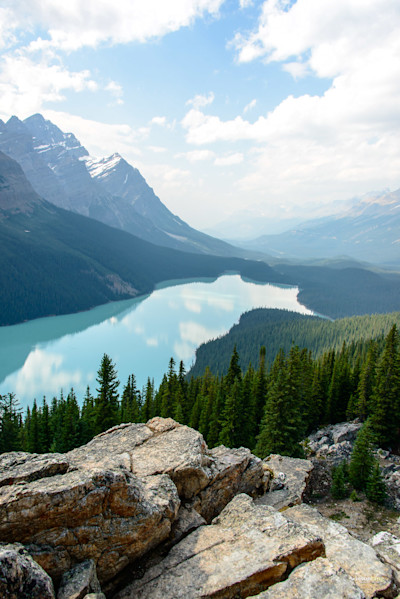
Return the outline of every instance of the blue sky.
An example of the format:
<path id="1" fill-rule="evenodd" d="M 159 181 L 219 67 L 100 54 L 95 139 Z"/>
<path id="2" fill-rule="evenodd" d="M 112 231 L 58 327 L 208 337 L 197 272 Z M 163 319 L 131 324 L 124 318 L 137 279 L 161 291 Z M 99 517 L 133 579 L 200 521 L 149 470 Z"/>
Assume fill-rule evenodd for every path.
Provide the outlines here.
<path id="1" fill-rule="evenodd" d="M 162 201 L 175 213 L 198 228 L 210 228 L 229 217 L 233 221 L 233 237 L 247 217 L 262 215 L 273 229 L 277 220 L 306 219 L 328 211 L 345 200 L 376 190 L 400 188 L 400 4 L 399 0 L 152 0 L 67 0 L 3 0 L 0 7 L 0 118 L 6 120 L 14 113 L 22 119 L 39 111 L 65 131 L 73 131 L 93 156 L 104 156 L 118 152 L 140 170 Z"/>

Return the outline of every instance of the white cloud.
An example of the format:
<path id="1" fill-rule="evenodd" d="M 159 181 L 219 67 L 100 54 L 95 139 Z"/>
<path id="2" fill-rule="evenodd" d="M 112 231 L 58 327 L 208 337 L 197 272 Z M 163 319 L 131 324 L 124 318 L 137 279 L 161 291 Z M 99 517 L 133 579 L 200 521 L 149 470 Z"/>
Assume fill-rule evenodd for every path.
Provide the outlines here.
<path id="1" fill-rule="evenodd" d="M 246 113 L 250 110 L 254 108 L 256 106 L 257 102 L 257 100 L 255 99 L 253 99 L 244 107 L 243 112 Z"/>
<path id="2" fill-rule="evenodd" d="M 253 0 L 239 0 L 240 8 L 245 8 L 249 7 L 253 5 Z"/>
<path id="3" fill-rule="evenodd" d="M 151 123 L 162 127 L 166 125 L 166 122 L 167 120 L 165 116 L 156 116 L 151 119 Z"/>
<path id="4" fill-rule="evenodd" d="M 214 164 L 217 166 L 227 166 L 239 164 L 243 162 L 244 158 L 243 154 L 241 153 L 234 153 L 225 156 L 219 157 L 215 159 Z"/>
<path id="5" fill-rule="evenodd" d="M 179 154 L 178 157 L 185 157 L 188 161 L 192 163 L 209 160 L 213 159 L 215 157 L 215 153 L 213 151 L 209 150 L 192 150 L 194 151 L 190 151 L 183 154 Z"/>
<path id="6" fill-rule="evenodd" d="M 148 147 L 152 152 L 157 153 L 165 153 L 167 150 L 167 148 L 160 146 L 148 146 Z"/>
<path id="7" fill-rule="evenodd" d="M 1 108 L 2 113 L 8 115 L 13 114 L 28 115 L 41 110 L 44 103 L 64 100 L 64 93 L 69 90 L 80 92 L 85 90 L 94 91 L 98 90 L 98 85 L 92 78 L 90 72 L 86 70 L 74 72 L 69 71 L 60 64 L 49 64 L 45 61 L 37 62 L 22 54 L 15 55 L 7 54 L 0 60 L 0 86 Z"/>
<path id="8" fill-rule="evenodd" d="M 285 208 L 288 204 L 329 201 L 374 189 L 399 186 L 400 158 L 400 8 L 398 0 L 298 0 L 294 3 L 283 0 L 267 0 L 263 5 L 259 24 L 256 30 L 245 36 L 237 36 L 234 41 L 241 63 L 262 57 L 265 62 L 279 61 L 284 69 L 297 78 L 307 75 L 325 79 L 327 90 L 321 95 L 288 96 L 269 112 L 253 121 L 241 116 L 227 120 L 215 115 L 205 114 L 200 107 L 189 110 L 182 121 L 187 142 L 198 146 L 220 142 L 253 142 L 252 171 L 240 182 L 243 191 L 251 191 L 254 198 L 267 197 L 271 206 Z"/>
<path id="9" fill-rule="evenodd" d="M 116 2 L 112 0 L 70 0 L 66 2 L 51 0 L 5 0 L 4 14 L 7 10 L 13 29 L 17 23 L 22 29 L 39 27 L 49 32 L 49 39 L 39 39 L 36 48 L 55 47 L 70 51 L 86 46 L 94 47 L 105 42 L 113 44 L 136 41 L 144 42 L 150 39 L 162 36 L 187 26 L 207 14 L 216 16 L 224 0 L 164 0 L 120 0 Z"/>
<path id="10" fill-rule="evenodd" d="M 118 83 L 114 81 L 110 81 L 105 87 L 104 89 L 110 93 L 114 97 L 117 104 L 119 105 L 123 104 L 122 95 L 123 97 L 123 91 L 122 86 Z"/>
<path id="11" fill-rule="evenodd" d="M 210 92 L 207 96 L 205 95 L 197 95 L 193 98 L 187 101 L 186 103 L 187 105 L 191 105 L 196 109 L 212 104 L 215 98 L 214 92 Z"/>

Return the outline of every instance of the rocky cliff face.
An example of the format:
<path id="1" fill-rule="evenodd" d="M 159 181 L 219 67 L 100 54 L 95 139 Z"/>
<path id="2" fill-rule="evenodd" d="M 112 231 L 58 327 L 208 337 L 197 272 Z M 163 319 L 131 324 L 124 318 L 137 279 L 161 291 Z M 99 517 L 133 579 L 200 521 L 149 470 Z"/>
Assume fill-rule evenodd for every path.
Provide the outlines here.
<path id="1" fill-rule="evenodd" d="M 207 448 L 201 434 L 170 419 L 155 418 L 146 424 L 127 424 L 116 427 L 96 437 L 89 443 L 64 455 L 56 454 L 39 455 L 14 453 L 0 455 L 0 589 L 2 597 L 70 599 L 74 598 L 99 599 L 106 593 L 108 598 L 122 599 L 233 598 L 256 596 L 261 598 L 362 597 L 396 597 L 400 568 L 392 552 L 356 540 L 340 525 L 324 518 L 314 509 L 302 503 L 313 469 L 311 461 L 271 456 L 262 462 L 246 449 Z"/>
<path id="2" fill-rule="evenodd" d="M 229 256 L 244 256 L 247 252 L 195 230 L 167 209 L 137 169 L 133 167 L 118 154 L 99 159 L 90 158 L 87 150 L 72 133 L 65 133 L 41 115 L 36 114 L 22 121 L 14 116 L 6 123 L 0 121 L 0 150 L 18 162 L 35 191 L 44 199 L 64 209 L 73 211 L 127 232 L 158 245 L 170 247 L 183 251 Z"/>

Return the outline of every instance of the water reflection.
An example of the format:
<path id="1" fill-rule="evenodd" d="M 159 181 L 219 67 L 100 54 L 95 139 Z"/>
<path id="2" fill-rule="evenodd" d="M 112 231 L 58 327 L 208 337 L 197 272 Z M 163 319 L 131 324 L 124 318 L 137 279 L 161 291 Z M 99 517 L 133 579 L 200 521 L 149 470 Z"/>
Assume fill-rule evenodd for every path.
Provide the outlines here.
<path id="1" fill-rule="evenodd" d="M 297 302 L 298 288 L 273 285 L 262 285 L 242 280 L 238 275 L 222 276 L 212 282 L 193 282 L 159 289 L 144 298 L 111 304 L 84 313 L 43 319 L 0 329 L 0 393 L 15 391 L 24 406 L 36 397 L 39 401 L 44 394 L 49 400 L 62 389 L 67 394 L 72 385 L 81 401 L 87 385 L 95 392 L 97 370 L 103 353 L 108 353 L 116 364 L 121 383 L 125 384 L 129 374 L 135 374 L 140 389 L 150 376 L 158 386 L 172 354 L 177 362 L 183 360 L 187 369 L 193 361 L 195 349 L 203 342 L 225 333 L 239 318 L 241 313 L 256 307 L 282 308 L 312 314 Z"/>

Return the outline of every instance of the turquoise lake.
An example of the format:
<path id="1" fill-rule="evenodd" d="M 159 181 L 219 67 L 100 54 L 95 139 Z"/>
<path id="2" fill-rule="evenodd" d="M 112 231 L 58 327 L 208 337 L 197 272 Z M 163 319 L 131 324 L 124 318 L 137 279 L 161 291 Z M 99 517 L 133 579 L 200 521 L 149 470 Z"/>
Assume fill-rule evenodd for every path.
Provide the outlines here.
<path id="1" fill-rule="evenodd" d="M 0 328 L 0 394 L 14 392 L 24 407 L 36 398 L 39 403 L 44 395 L 48 401 L 62 389 L 65 395 L 72 386 L 81 402 L 87 386 L 95 393 L 97 371 L 103 354 L 107 353 L 115 363 L 122 389 L 131 373 L 135 375 L 139 390 L 145 385 L 148 377 L 158 386 L 172 356 L 178 364 L 182 359 L 187 370 L 194 361 L 196 348 L 203 342 L 224 334 L 236 323 L 243 312 L 259 307 L 287 309 L 305 314 L 313 314 L 297 301 L 298 288 L 271 284 L 260 284 L 244 280 L 238 275 L 224 275 L 215 280 L 173 283 L 158 288 L 148 296 L 107 304 L 82 313 L 44 318 L 13 326 Z"/>

